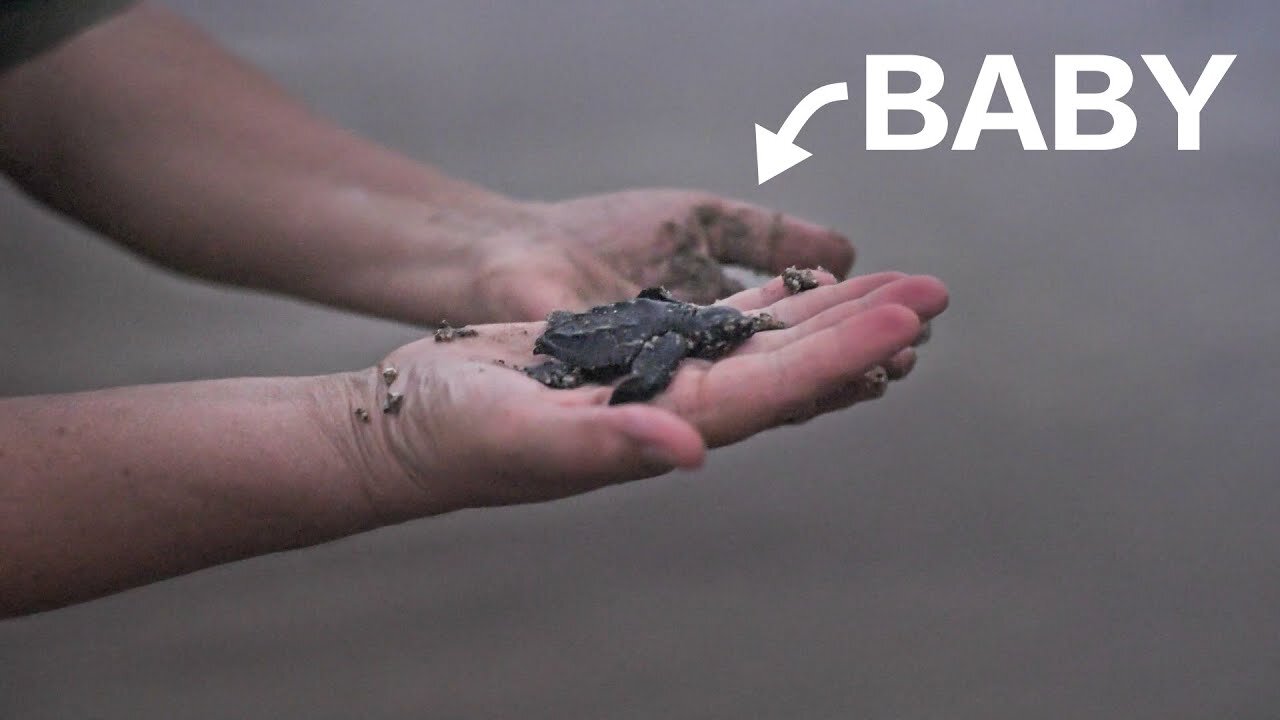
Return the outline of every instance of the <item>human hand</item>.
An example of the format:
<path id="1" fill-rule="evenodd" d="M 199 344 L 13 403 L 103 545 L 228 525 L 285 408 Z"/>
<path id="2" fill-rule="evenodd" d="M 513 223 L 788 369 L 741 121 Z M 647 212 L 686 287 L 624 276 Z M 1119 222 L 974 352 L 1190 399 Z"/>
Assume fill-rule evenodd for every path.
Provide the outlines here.
<path id="1" fill-rule="evenodd" d="M 677 190 L 630 190 L 547 204 L 528 204 L 516 221 L 480 244 L 482 250 L 471 258 L 478 312 L 470 316 L 490 320 L 540 320 L 555 308 L 580 310 L 598 304 L 632 298 L 641 287 L 664 286 L 679 299 L 704 305 L 742 291 L 743 285 L 725 274 L 721 264 L 736 264 L 767 273 L 778 273 L 788 266 L 823 267 L 842 279 L 854 263 L 854 249 L 846 239 L 832 230 L 743 203 L 693 191 Z"/>
<path id="2" fill-rule="evenodd" d="M 567 390 L 548 389 L 516 369 L 537 362 L 531 348 L 544 322 L 476 326 L 477 335 L 446 342 L 425 339 L 395 350 L 378 367 L 353 379 L 351 403 L 370 412 L 370 421 L 351 420 L 372 482 L 368 491 L 386 522 L 465 507 L 543 501 L 702 464 L 707 448 L 733 443 L 775 426 L 799 422 L 878 396 L 883 389 L 863 377 L 872 366 L 885 365 L 891 377 L 903 377 L 915 363 L 914 344 L 923 323 L 944 310 L 948 294 L 940 282 L 930 277 L 881 272 L 836 284 L 833 276 L 819 272 L 820 288 L 790 296 L 779 278 L 726 299 L 725 303 L 748 313 L 767 312 L 788 325 L 785 329 L 758 334 L 716 363 L 686 358 L 667 390 L 648 404 L 606 405 L 612 389 L 596 385 Z M 403 397 L 394 413 L 381 412 L 389 393 Z M 394 367 L 394 380 L 387 386 L 380 373 Z"/>

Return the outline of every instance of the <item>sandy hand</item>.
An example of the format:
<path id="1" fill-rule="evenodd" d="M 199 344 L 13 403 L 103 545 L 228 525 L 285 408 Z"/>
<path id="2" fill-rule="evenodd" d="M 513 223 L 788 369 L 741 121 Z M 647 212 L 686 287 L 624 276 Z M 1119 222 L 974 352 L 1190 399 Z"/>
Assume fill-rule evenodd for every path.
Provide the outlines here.
<path id="1" fill-rule="evenodd" d="M 555 309 L 581 310 L 593 305 L 632 298 L 641 287 L 664 286 L 680 300 L 708 304 L 743 290 L 741 284 L 725 274 L 721 264 L 736 264 L 769 273 L 781 273 L 787 266 L 824 267 L 842 278 L 853 265 L 854 249 L 847 239 L 830 229 L 764 209 L 694 191 L 674 190 L 631 190 L 530 207 L 533 220 L 497 238 L 481 272 L 481 291 L 490 297 L 484 317 L 539 319 Z"/>
<path id="2" fill-rule="evenodd" d="M 538 322 L 476 326 L 477 335 L 439 343 L 433 336 L 394 351 L 378 368 L 362 373 L 352 390 L 352 425 L 371 472 L 370 494 L 388 517 L 405 518 L 463 507 L 541 501 L 575 494 L 612 484 L 701 465 L 707 448 L 736 442 L 774 426 L 803 421 L 868 398 L 863 374 L 878 364 L 900 377 L 915 363 L 912 345 L 923 323 L 944 310 L 947 290 L 935 278 L 886 273 L 861 277 L 837 284 L 831 275 L 820 272 L 821 287 L 791 296 L 780 277 L 760 288 L 743 291 L 724 301 L 745 312 L 767 312 L 787 323 L 788 328 L 758 334 L 716 363 L 685 359 L 667 390 L 647 404 L 607 406 L 610 387 L 586 386 L 570 390 L 548 389 L 517 370 L 536 361 L 531 345 L 545 324 Z M 388 397 L 402 397 L 385 413 Z M 368 420 L 354 413 L 356 407 L 370 414 Z"/>

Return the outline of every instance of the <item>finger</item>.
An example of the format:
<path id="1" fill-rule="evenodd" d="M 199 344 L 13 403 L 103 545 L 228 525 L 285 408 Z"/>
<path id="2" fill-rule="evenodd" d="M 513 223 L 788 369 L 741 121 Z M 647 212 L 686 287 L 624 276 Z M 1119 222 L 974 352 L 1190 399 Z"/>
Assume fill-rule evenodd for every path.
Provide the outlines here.
<path id="1" fill-rule="evenodd" d="M 862 376 L 849 382 L 839 391 L 819 401 L 816 405 L 816 416 L 848 408 L 856 404 L 879 399 L 886 394 L 889 382 L 903 379 L 913 369 L 917 359 L 916 351 L 912 348 L 906 348 L 896 354 L 881 366 L 878 366 Z M 797 418 L 794 424 L 802 423 L 810 418 Z M 876 371 L 882 370 L 883 374 Z"/>
<path id="2" fill-rule="evenodd" d="M 724 301 L 743 311 L 763 309 L 789 324 L 796 324 L 831 306 L 861 297 L 888 283 L 908 277 L 902 272 L 884 272 L 857 277 L 838 283 L 820 283 L 820 287 L 794 295 L 787 291 L 781 277 L 775 278 L 766 285 L 756 289 L 762 291 L 757 295 L 742 294 L 744 302 L 740 304 L 735 301 L 735 296 Z M 771 301 L 761 305 L 755 303 L 766 300 Z M 786 318 L 776 316 L 780 311 Z"/>
<path id="3" fill-rule="evenodd" d="M 925 344 L 932 338 L 932 323 L 926 322 L 923 326 L 921 331 L 914 343 L 917 347 Z"/>
<path id="4" fill-rule="evenodd" d="M 809 417 L 798 417 L 790 424 L 802 424 L 810 419 L 829 413 L 846 409 L 857 404 L 874 401 L 884 397 L 887 391 L 888 382 L 869 378 L 862 378 L 849 383 L 844 390 L 837 394 L 823 399 L 816 404 L 814 414 Z"/>
<path id="5" fill-rule="evenodd" d="M 890 284 L 916 277 L 899 272 L 887 272 L 855 278 L 830 287 L 821 287 L 781 299 L 766 309 L 774 317 L 790 325 L 796 325 L 828 309 L 837 305 L 862 298 Z M 927 290 L 945 307 L 946 289 L 940 281 L 929 276 L 919 276 L 917 283 L 928 286 Z"/>
<path id="6" fill-rule="evenodd" d="M 871 368 L 906 348 L 919 332 L 920 321 L 914 310 L 898 305 L 884 305 L 853 316 L 836 325 L 771 352 L 739 355 L 727 358 L 699 372 L 677 377 L 669 397 L 683 417 L 692 418 L 710 445 L 719 445 L 739 440 L 773 426 L 811 417 L 821 410 L 818 402 L 836 393 Z"/>
<path id="7" fill-rule="evenodd" d="M 902 305 L 915 311 L 922 321 L 928 321 L 944 310 L 948 300 L 945 287 L 934 278 L 927 276 L 912 276 L 899 279 L 885 278 L 885 282 L 860 296 L 838 302 L 797 323 L 794 318 L 808 312 L 826 302 L 842 297 L 845 293 L 829 292 L 825 298 L 815 298 L 820 301 L 796 306 L 781 302 L 769 310 L 770 314 L 788 324 L 787 328 L 777 331 L 761 333 L 752 338 L 748 349 L 752 351 L 769 350 L 794 342 L 802 337 L 835 325 L 848 318 L 879 305 L 890 304 Z M 821 288 L 808 292 L 817 293 Z M 838 290 L 838 285 L 830 290 Z M 846 281 L 846 285 L 855 281 Z"/>
<path id="8" fill-rule="evenodd" d="M 763 285 L 747 289 L 730 296 L 719 302 L 743 311 L 750 311 L 764 308 L 790 295 L 781 275 L 773 278 Z M 821 270 L 814 270 L 813 275 L 819 286 L 834 285 L 838 280 L 829 272 Z"/>
<path id="9" fill-rule="evenodd" d="M 855 251 L 848 239 L 829 228 L 752 205 L 733 201 L 723 201 L 700 206 L 694 210 L 706 228 L 713 257 L 722 262 L 739 264 L 766 272 L 777 273 L 792 265 L 811 268 L 824 267 L 843 279 L 855 261 Z"/>
<path id="10" fill-rule="evenodd" d="M 903 379 L 913 370 L 918 359 L 918 355 L 914 348 L 907 348 L 900 351 L 891 358 L 884 366 L 889 380 L 895 381 Z"/>
<path id="11" fill-rule="evenodd" d="M 699 433 L 685 420 L 666 410 L 650 405 L 605 406 L 544 403 L 506 417 L 503 444 L 515 451 L 498 460 L 508 468 L 516 468 L 537 486 L 521 488 L 519 483 L 512 484 L 516 492 L 527 493 L 538 500 L 571 495 L 615 483 L 661 474 L 677 467 L 695 468 L 705 459 L 705 446 Z"/>
<path id="12" fill-rule="evenodd" d="M 889 382 L 899 380 L 909 374 L 916 361 L 916 356 L 913 349 L 907 348 L 896 354 L 882 365 L 875 366 L 861 376 L 849 381 L 837 392 L 819 401 L 816 405 L 818 415 L 846 408 L 857 403 L 882 398 L 886 393 Z M 802 422 L 808 418 L 798 418 L 797 422 Z"/>

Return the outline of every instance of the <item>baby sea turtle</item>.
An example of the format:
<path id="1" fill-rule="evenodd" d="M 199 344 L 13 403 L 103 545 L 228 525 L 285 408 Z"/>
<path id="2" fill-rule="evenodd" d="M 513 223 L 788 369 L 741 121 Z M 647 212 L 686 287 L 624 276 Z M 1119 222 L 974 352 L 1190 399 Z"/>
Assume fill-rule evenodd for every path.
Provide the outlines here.
<path id="1" fill-rule="evenodd" d="M 677 301 L 663 288 L 647 288 L 633 300 L 599 306 L 581 314 L 557 310 L 548 317 L 546 329 L 535 342 L 534 352 L 553 358 L 524 370 L 529 376 L 553 388 L 573 388 L 587 381 L 608 382 L 623 376 L 608 402 L 615 404 L 648 400 L 666 388 L 683 357 L 694 357 L 713 360 L 725 355 L 757 332 L 782 328 L 784 324 L 765 314 L 750 316 L 726 305 L 700 306 Z"/>

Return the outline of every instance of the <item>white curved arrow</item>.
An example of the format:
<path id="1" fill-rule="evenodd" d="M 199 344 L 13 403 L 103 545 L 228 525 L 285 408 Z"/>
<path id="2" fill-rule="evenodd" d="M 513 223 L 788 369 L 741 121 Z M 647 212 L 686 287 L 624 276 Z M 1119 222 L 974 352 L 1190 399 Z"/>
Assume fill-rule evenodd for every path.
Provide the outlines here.
<path id="1" fill-rule="evenodd" d="M 809 152 L 793 143 L 800 130 L 818 109 L 829 103 L 848 100 L 847 83 L 842 82 L 822 86 L 812 91 L 797 104 L 776 134 L 757 124 L 755 128 L 758 174 L 759 185 L 811 156 Z"/>

